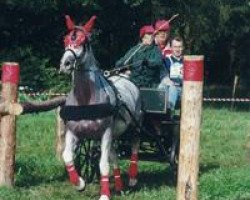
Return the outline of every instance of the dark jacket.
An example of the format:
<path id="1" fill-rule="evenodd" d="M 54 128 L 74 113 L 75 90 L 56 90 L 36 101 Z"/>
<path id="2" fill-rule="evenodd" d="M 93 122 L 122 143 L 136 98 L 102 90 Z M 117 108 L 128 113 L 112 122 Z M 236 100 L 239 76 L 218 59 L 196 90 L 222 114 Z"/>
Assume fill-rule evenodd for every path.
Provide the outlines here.
<path id="1" fill-rule="evenodd" d="M 150 45 L 142 45 L 141 43 L 137 45 L 131 48 L 126 54 L 124 54 L 126 55 L 116 62 L 116 67 L 128 66 L 128 69 L 131 70 L 130 80 L 134 82 L 138 87 L 155 87 L 159 84 L 160 80 L 160 72 L 164 69 L 164 65 L 162 55 L 157 45 L 154 44 Z"/>

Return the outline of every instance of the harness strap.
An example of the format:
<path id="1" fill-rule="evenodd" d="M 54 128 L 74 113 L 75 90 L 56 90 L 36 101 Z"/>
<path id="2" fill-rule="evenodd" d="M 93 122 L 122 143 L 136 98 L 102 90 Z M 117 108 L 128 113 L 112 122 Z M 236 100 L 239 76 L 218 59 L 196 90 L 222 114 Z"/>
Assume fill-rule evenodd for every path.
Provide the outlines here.
<path id="1" fill-rule="evenodd" d="M 108 79 L 106 78 L 108 77 L 103 76 L 104 78 L 108 83 L 113 90 L 115 94 L 116 102 L 114 106 L 114 110 L 113 115 L 114 113 L 114 117 L 115 119 L 118 115 L 125 123 L 126 121 L 126 120 L 119 111 L 122 107 L 127 111 L 132 119 L 132 123 L 133 121 L 134 126 L 141 128 L 141 126 L 137 119 L 135 117 L 129 109 L 127 105 L 121 100 L 120 94 L 119 92 L 112 82 Z M 119 77 L 124 78 L 130 81 L 132 81 L 128 78 L 120 75 L 117 76 L 121 76 Z"/>
<path id="2" fill-rule="evenodd" d="M 116 110 L 116 106 L 112 105 L 108 103 L 105 103 L 103 104 L 86 105 L 80 106 L 63 106 L 60 111 L 60 116 L 63 120 L 67 121 L 72 120 L 72 121 L 89 120 L 93 120 L 95 119 L 108 117 L 114 114 Z"/>
<path id="3" fill-rule="evenodd" d="M 68 51 L 72 53 L 74 55 L 75 59 L 75 60 L 79 59 L 76 54 L 72 49 L 66 49 L 65 52 Z"/>

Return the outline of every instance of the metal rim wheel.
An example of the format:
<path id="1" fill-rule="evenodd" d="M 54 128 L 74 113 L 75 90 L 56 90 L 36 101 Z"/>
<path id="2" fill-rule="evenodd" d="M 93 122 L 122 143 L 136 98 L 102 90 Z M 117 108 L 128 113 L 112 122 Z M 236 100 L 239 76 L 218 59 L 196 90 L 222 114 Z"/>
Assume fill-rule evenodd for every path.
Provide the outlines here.
<path id="1" fill-rule="evenodd" d="M 83 177 L 86 182 L 89 183 L 93 181 L 95 177 L 99 178 L 100 175 L 99 170 L 99 163 L 100 153 L 99 144 L 95 141 L 88 139 L 84 139 L 84 140 L 80 142 L 76 149 L 75 164 L 77 170 L 80 176 Z"/>

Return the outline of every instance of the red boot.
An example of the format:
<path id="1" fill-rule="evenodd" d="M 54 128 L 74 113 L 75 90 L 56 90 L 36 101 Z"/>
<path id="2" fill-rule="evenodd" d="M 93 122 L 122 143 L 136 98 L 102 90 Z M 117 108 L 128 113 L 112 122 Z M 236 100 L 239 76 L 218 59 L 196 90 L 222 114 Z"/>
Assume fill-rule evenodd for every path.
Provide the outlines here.
<path id="1" fill-rule="evenodd" d="M 121 177 L 120 169 L 119 168 L 115 168 L 117 169 L 114 169 L 114 173 L 115 187 L 115 191 L 117 192 L 121 192 L 123 189 L 123 183 Z"/>
<path id="2" fill-rule="evenodd" d="M 66 169 L 68 173 L 70 180 L 71 183 L 76 186 L 79 185 L 79 176 L 76 170 L 74 165 L 72 164 L 68 164 L 70 165 L 66 165 Z"/>
<path id="3" fill-rule="evenodd" d="M 138 166 L 138 154 L 132 154 L 131 157 L 129 170 L 128 174 L 129 172 L 129 186 L 131 187 L 135 187 L 137 183 Z"/>
<path id="4" fill-rule="evenodd" d="M 100 193 L 101 197 L 103 195 L 105 195 L 110 198 L 111 195 L 110 192 L 109 177 L 107 176 L 102 176 L 100 182 L 101 189 Z"/>
<path id="5" fill-rule="evenodd" d="M 134 152 L 131 156 L 129 171 L 129 178 L 136 178 L 136 177 L 138 173 L 138 154 L 134 154 Z"/>

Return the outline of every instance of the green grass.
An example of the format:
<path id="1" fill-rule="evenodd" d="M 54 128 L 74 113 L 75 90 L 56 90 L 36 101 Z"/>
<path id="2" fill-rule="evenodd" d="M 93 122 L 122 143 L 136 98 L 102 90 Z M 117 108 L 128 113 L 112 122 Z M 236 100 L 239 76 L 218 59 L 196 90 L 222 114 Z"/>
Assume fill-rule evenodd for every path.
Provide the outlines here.
<path id="1" fill-rule="evenodd" d="M 203 200 L 210 199 L 223 199 L 227 200 L 250 199 L 250 140 L 248 136 L 250 128 L 250 117 L 249 112 L 239 111 L 232 112 L 225 108 L 218 109 L 208 107 L 204 109 L 201 138 L 199 189 L 199 199 Z M 16 166 L 16 185 L 13 189 L 0 187 L 0 200 L 29 200 L 27 199 L 44 200 L 50 199 L 54 200 L 71 199 L 77 200 L 79 199 L 89 200 L 98 199 L 99 190 L 99 186 L 97 182 L 89 185 L 84 192 L 77 192 L 69 183 L 64 168 L 63 163 L 58 161 L 55 156 L 55 120 L 54 112 L 20 116 L 17 125 L 17 143 Z M 141 161 L 139 165 L 140 170 L 138 190 L 134 191 L 125 191 L 125 194 L 121 196 L 114 195 L 112 199 L 117 200 L 170 200 L 175 199 L 176 195 L 175 187 L 171 181 L 169 167 L 167 163 Z M 128 161 L 121 161 L 122 170 L 125 182 L 127 181 L 126 172 L 128 165 Z"/>

